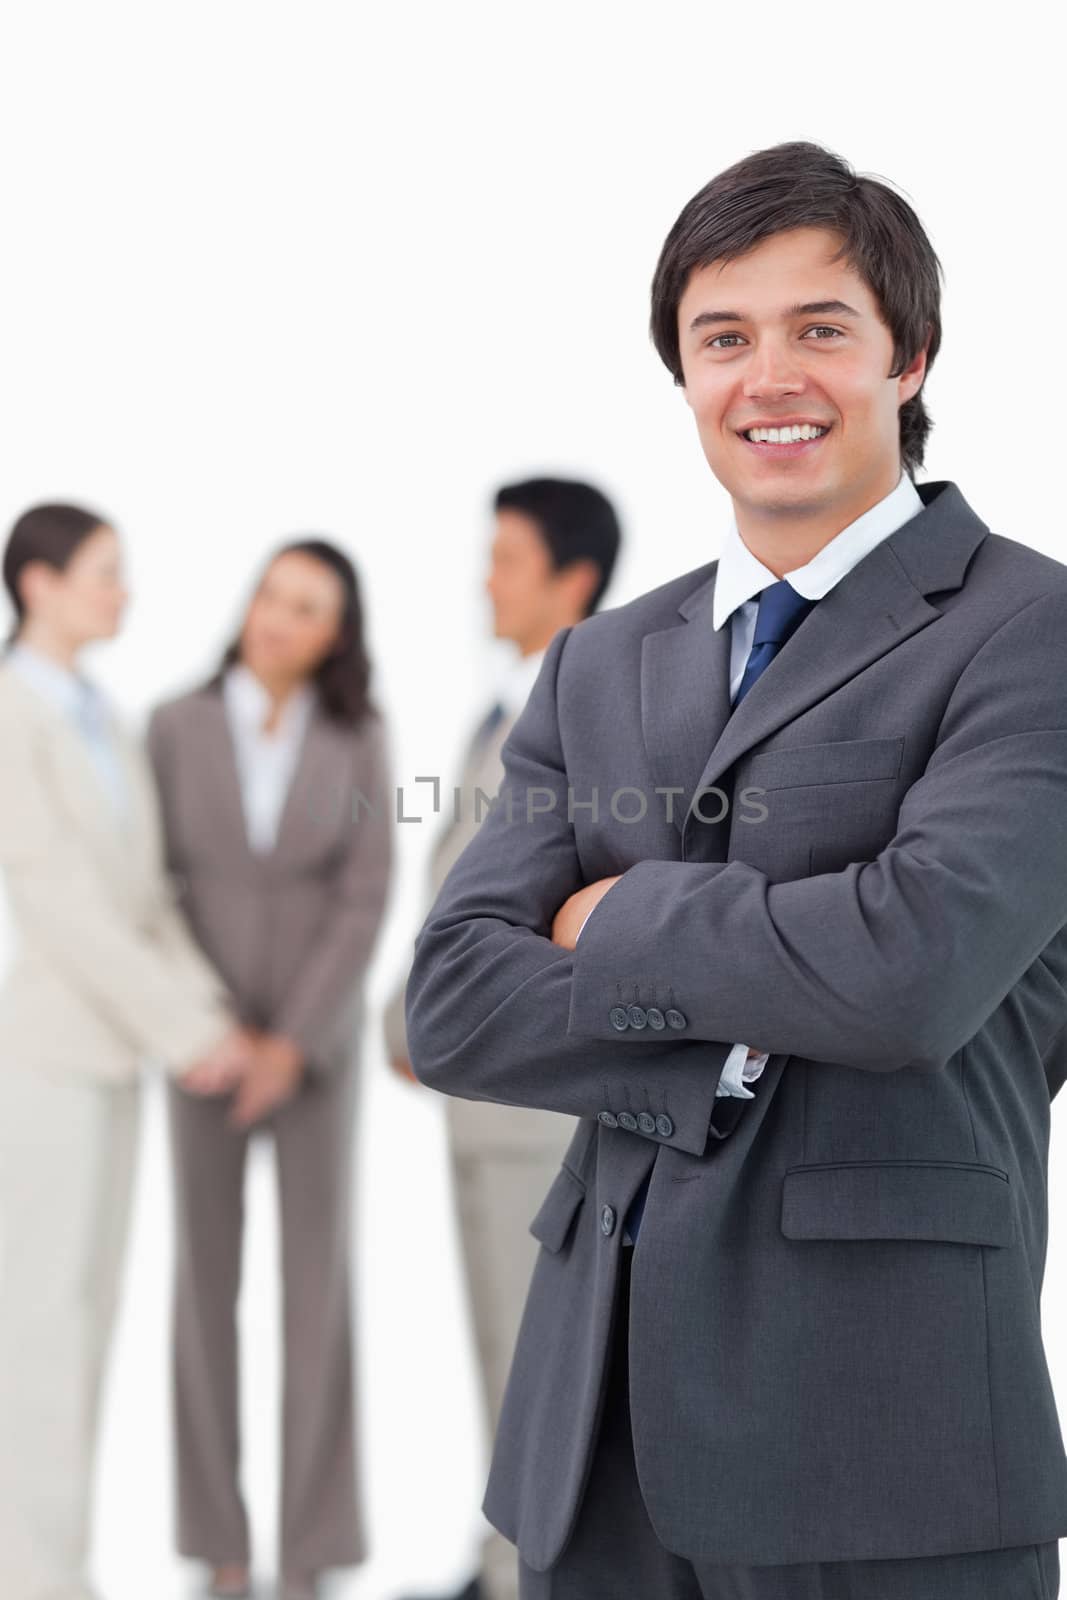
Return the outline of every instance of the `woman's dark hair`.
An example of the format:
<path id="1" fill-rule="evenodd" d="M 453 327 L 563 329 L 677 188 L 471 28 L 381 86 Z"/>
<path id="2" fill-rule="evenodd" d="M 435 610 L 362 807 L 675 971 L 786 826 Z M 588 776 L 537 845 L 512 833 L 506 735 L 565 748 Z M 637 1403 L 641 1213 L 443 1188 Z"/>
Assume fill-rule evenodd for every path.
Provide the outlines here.
<path id="1" fill-rule="evenodd" d="M 855 172 L 841 157 L 813 142 L 793 141 L 756 151 L 716 176 L 686 204 L 667 236 L 653 277 L 650 330 L 656 349 L 678 385 L 684 385 L 677 323 L 678 307 L 692 272 L 715 262 L 736 259 L 775 234 L 802 227 L 819 227 L 841 234 L 842 243 L 833 260 L 845 259 L 874 294 L 895 344 L 890 378 L 900 375 L 925 346 L 929 373 L 941 341 L 940 292 L 941 264 L 913 208 L 882 180 Z M 899 408 L 902 463 L 911 477 L 922 463 L 925 444 L 932 425 L 919 391 Z"/>
<path id="2" fill-rule="evenodd" d="M 554 569 L 558 571 L 581 560 L 590 560 L 599 568 L 599 582 L 587 605 L 587 616 L 595 611 L 611 579 L 621 540 L 619 520 L 611 502 L 599 489 L 584 481 L 545 477 L 528 480 L 500 487 L 495 495 L 494 510 L 511 509 L 522 512 L 536 523 L 549 552 Z"/>
<path id="3" fill-rule="evenodd" d="M 40 562 L 58 571 L 64 571 L 81 544 L 91 535 L 102 528 L 111 526 L 107 519 L 83 508 L 68 504 L 40 504 L 27 510 L 14 523 L 5 546 L 2 565 L 3 581 L 15 611 L 15 620 L 7 641 L 8 645 L 15 640 L 25 619 L 26 612 L 19 584 L 24 569 L 33 562 Z"/>
<path id="4" fill-rule="evenodd" d="M 352 562 L 338 547 L 323 539 L 307 538 L 288 542 L 273 553 L 260 576 L 260 584 L 271 565 L 282 556 L 294 553 L 306 555 L 326 566 L 341 582 L 344 598 L 342 619 L 337 641 L 313 674 L 313 679 L 322 707 L 332 719 L 357 728 L 368 715 L 380 714 L 368 693 L 371 668 L 365 645 L 362 601 L 359 580 Z M 227 648 L 217 671 L 210 681 L 209 688 L 219 688 L 226 669 L 240 659 L 240 634 Z"/>

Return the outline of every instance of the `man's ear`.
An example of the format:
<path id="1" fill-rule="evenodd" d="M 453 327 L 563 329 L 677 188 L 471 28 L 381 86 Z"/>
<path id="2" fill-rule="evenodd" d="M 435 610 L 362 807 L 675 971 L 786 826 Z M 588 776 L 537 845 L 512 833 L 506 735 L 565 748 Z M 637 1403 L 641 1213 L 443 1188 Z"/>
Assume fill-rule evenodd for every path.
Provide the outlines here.
<path id="1" fill-rule="evenodd" d="M 921 390 L 926 374 L 928 342 L 918 353 L 898 377 L 898 384 L 909 391 L 901 396 L 900 405 L 905 404 Z"/>
<path id="2" fill-rule="evenodd" d="M 566 565 L 556 576 L 568 587 L 573 604 L 583 616 L 587 610 L 588 605 L 600 584 L 601 578 L 601 570 L 597 563 L 590 558 L 581 558 Z"/>

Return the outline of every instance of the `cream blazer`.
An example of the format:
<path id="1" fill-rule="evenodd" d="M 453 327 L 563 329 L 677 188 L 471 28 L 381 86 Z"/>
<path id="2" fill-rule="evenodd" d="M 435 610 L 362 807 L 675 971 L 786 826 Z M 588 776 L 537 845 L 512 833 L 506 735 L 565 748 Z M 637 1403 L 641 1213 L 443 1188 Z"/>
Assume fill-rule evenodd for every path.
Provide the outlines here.
<path id="1" fill-rule="evenodd" d="M 183 1068 L 214 1044 L 232 1024 L 225 986 L 189 937 L 164 873 L 156 795 L 147 758 L 113 718 L 111 728 L 126 777 L 130 811 L 119 825 L 77 730 L 4 663 L 0 662 L 0 865 L 15 932 L 15 949 L 0 987 L 0 1072 L 8 1060 L 49 1072 L 120 1083 L 136 1077 L 142 1059 L 150 1056 L 174 1072 Z"/>

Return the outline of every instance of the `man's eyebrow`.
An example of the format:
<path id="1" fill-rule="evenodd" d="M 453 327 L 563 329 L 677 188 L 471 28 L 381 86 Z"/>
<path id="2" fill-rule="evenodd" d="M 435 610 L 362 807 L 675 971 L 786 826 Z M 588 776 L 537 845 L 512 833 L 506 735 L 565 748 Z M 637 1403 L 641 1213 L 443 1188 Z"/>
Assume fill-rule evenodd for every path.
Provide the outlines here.
<path id="1" fill-rule="evenodd" d="M 831 299 L 794 304 L 783 313 L 783 320 L 806 315 L 831 315 L 860 317 L 861 313 L 841 300 Z M 747 320 L 743 313 L 733 310 L 712 310 L 699 313 L 690 323 L 690 331 L 709 325 L 740 322 Z"/>

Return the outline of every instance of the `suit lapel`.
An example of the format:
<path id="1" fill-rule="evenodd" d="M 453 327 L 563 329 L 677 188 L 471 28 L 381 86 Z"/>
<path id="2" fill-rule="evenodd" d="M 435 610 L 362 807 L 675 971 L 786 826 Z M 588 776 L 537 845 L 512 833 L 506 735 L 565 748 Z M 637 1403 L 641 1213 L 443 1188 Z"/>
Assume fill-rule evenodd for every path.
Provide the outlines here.
<path id="1" fill-rule="evenodd" d="M 313 707 L 279 820 L 274 849 L 261 854 L 252 850 L 248 839 L 237 757 L 222 693 L 205 690 L 204 736 L 206 743 L 206 767 L 214 776 L 217 798 L 219 831 L 233 842 L 246 861 L 267 868 L 299 854 L 310 827 L 337 818 L 340 809 L 352 803 L 348 788 L 339 777 L 336 740 L 329 719 L 319 705 Z"/>
<path id="2" fill-rule="evenodd" d="M 682 836 L 683 854 L 693 822 L 693 804 L 703 789 L 715 786 L 740 757 L 942 614 L 925 595 L 960 587 L 968 562 L 988 530 L 952 482 L 918 485 L 925 508 L 863 558 L 811 611 L 781 654 L 773 660 L 733 713 L 729 701 L 730 625 L 716 631 L 712 623 L 712 604 L 718 564 L 678 608 L 684 623 L 645 637 L 642 653 L 642 724 L 648 756 L 659 785 L 681 788 L 672 816 Z"/>
<path id="3" fill-rule="evenodd" d="M 236 754 L 221 690 L 210 688 L 202 692 L 203 710 L 204 770 L 207 781 L 211 782 L 216 792 L 217 826 L 220 835 L 233 843 L 233 847 L 247 862 L 254 859 L 248 840 Z"/>
<path id="4" fill-rule="evenodd" d="M 641 710 L 644 741 L 658 787 L 683 791 L 670 796 L 670 814 L 680 833 L 710 751 L 715 751 L 729 718 L 730 626 L 717 631 L 712 627 L 712 602 L 717 566 L 715 562 L 709 578 L 679 608 L 687 623 L 645 636 L 642 646 Z"/>
<path id="5" fill-rule="evenodd" d="M 86 838 L 123 873 L 129 872 L 131 842 L 135 842 L 135 820 L 139 796 L 130 784 L 126 790 L 131 811 L 128 824 L 121 822 L 112 811 L 110 800 L 80 733 L 57 712 L 48 722 L 48 757 L 55 776 L 57 791 L 69 803 L 71 816 Z"/>
<path id="6" fill-rule="evenodd" d="M 279 820 L 273 858 L 282 862 L 299 852 L 308 839 L 309 827 L 338 819 L 354 801 L 337 758 L 337 744 L 330 720 L 317 701 L 311 712 Z"/>
<path id="7" fill-rule="evenodd" d="M 15 696 L 19 714 L 40 727 L 44 758 L 53 775 L 56 795 L 60 796 L 73 826 L 121 872 L 129 870 L 131 841 L 137 821 L 138 795 L 131 781 L 129 792 L 131 815 L 127 825 L 117 819 L 83 737 L 63 712 L 46 700 L 11 667 L 3 663 L 0 673 L 5 691 Z M 111 730 L 123 759 L 124 775 L 129 762 L 126 737 L 112 715 L 109 719 Z"/>

